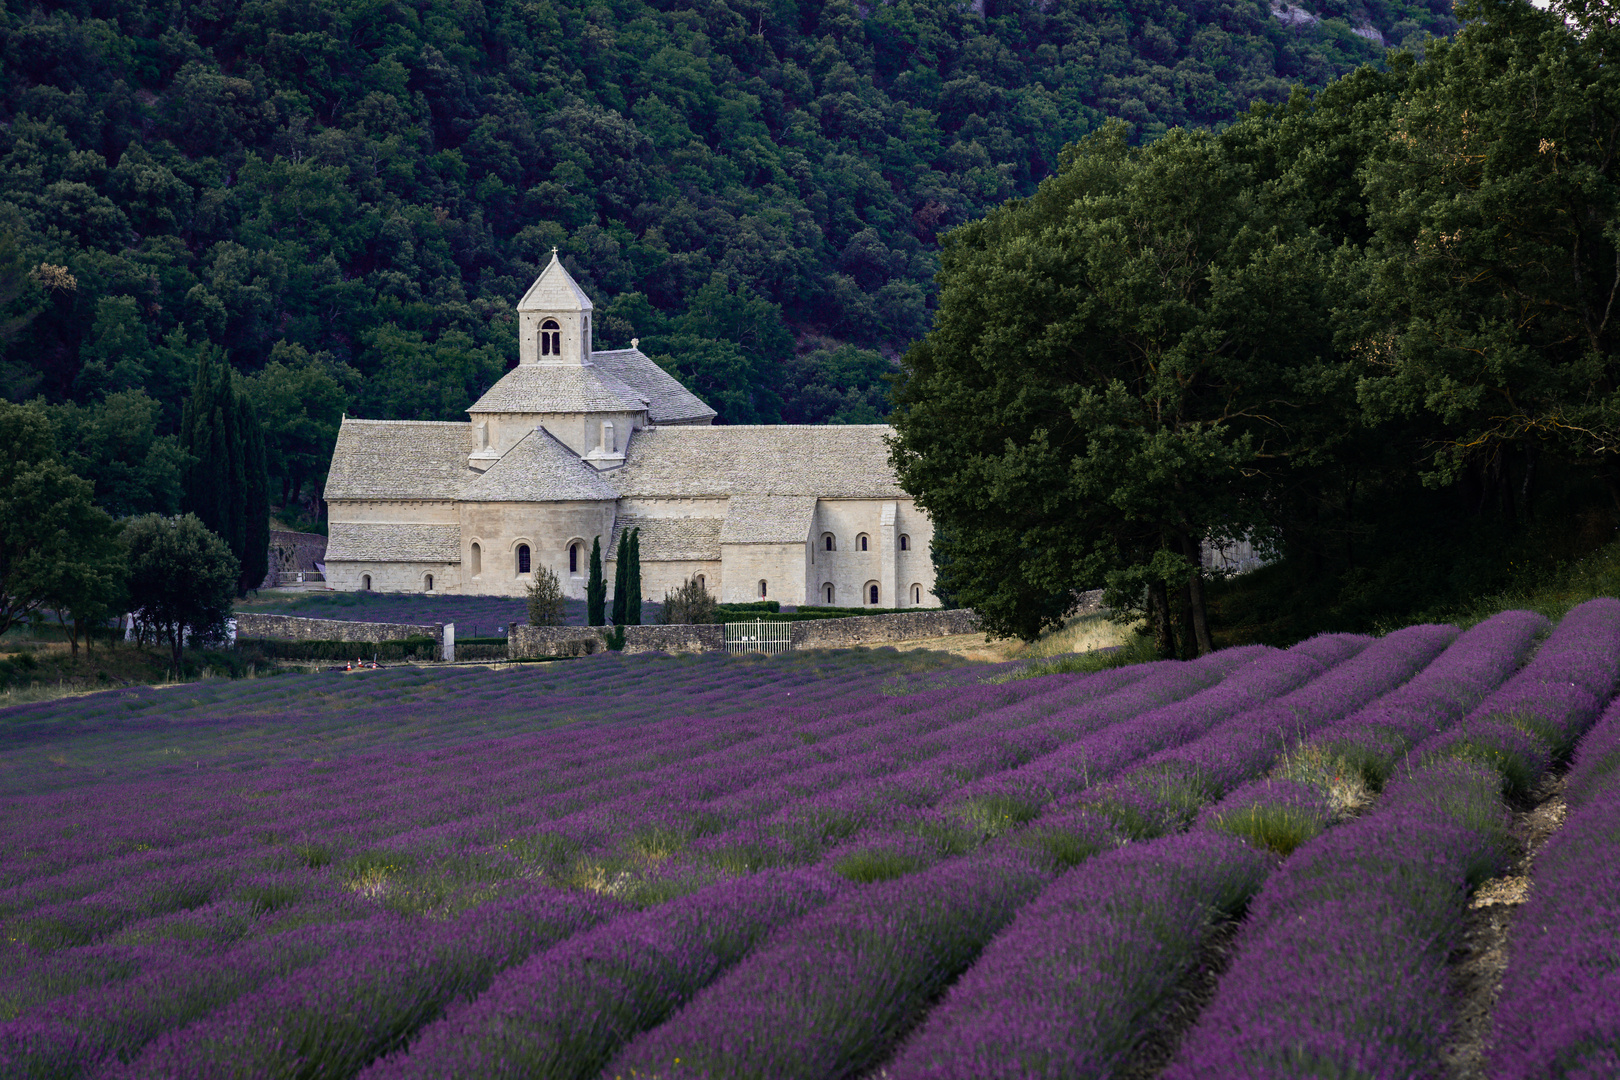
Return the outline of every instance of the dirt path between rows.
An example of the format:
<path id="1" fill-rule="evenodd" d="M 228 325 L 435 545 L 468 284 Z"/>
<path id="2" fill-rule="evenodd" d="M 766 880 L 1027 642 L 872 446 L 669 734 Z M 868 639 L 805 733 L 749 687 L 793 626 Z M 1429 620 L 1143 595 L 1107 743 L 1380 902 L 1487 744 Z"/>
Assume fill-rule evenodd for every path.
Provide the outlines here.
<path id="1" fill-rule="evenodd" d="M 1498 995 L 1508 959 L 1508 948 L 1515 916 L 1530 894 L 1534 857 L 1565 819 L 1564 777 L 1562 773 L 1546 777 L 1531 796 L 1528 806 L 1514 813 L 1514 831 L 1520 853 L 1507 873 L 1484 882 L 1474 894 L 1464 920 L 1461 942 L 1451 958 L 1454 992 L 1459 1002 L 1452 1039 L 1441 1054 L 1450 1080 L 1484 1080 L 1485 1054 Z"/>

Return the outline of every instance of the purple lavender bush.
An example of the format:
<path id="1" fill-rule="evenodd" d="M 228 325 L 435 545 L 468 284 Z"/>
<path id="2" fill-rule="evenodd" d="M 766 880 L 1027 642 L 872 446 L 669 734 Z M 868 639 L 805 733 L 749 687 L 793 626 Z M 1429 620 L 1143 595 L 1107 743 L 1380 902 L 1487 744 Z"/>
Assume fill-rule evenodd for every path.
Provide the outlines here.
<path id="1" fill-rule="evenodd" d="M 563 938 L 625 911 L 622 905 L 602 898 L 549 891 L 509 900 L 491 902 L 446 923 L 401 923 L 396 935 L 363 949 L 338 952 L 321 962 L 277 980 L 200 1021 L 153 1041 L 122 1075 L 175 1078 L 346 1076 L 405 1042 L 422 1025 L 438 1017 L 455 999 L 480 992 L 498 972 Z"/>
<path id="2" fill-rule="evenodd" d="M 423 1030 L 410 1046 L 363 1071 L 367 1080 L 390 1078 L 523 1077 L 584 1080 L 597 1074 L 614 1052 L 633 1036 L 658 1024 L 685 1001 L 740 959 L 771 931 L 827 903 L 837 894 L 836 880 L 816 872 L 765 872 L 711 887 L 643 914 L 619 918 L 566 941 L 501 974 L 485 993 Z"/>
<path id="3" fill-rule="evenodd" d="M 1411 757 L 1420 763 L 1450 758 L 1477 760 L 1500 772 L 1507 794 L 1523 798 L 1544 773 L 1551 761 L 1564 756 L 1598 716 L 1620 677 L 1620 600 L 1605 598 L 1584 603 L 1568 613 L 1529 663 L 1477 707 L 1454 729 L 1435 735 L 1414 749 Z"/>
<path id="4" fill-rule="evenodd" d="M 1565 785 L 1569 817 L 1535 857 L 1535 886 L 1516 919 L 1488 1046 L 1487 1073 L 1493 1080 L 1544 1080 L 1620 1076 L 1620 956 L 1615 949 L 1615 928 L 1620 925 L 1620 720 L 1619 702 L 1612 704 L 1580 745 Z"/>
<path id="5" fill-rule="evenodd" d="M 1408 682 L 1313 737 L 1310 741 L 1319 751 L 1346 762 L 1371 788 L 1380 788 L 1396 764 L 1411 748 L 1457 723 L 1520 667 L 1540 636 L 1550 627 L 1546 618 L 1532 612 L 1512 611 L 1500 613 L 1461 634 L 1441 655 Z"/>
<path id="6" fill-rule="evenodd" d="M 603 1072 L 610 1077 L 768 1078 L 859 1075 L 874 1066 L 921 1016 L 941 989 L 967 967 L 991 938 L 1049 880 L 1020 861 L 1003 857 L 969 857 L 891 882 L 854 888 L 803 920 L 787 927 L 663 1024 L 631 1042 Z"/>
<path id="7" fill-rule="evenodd" d="M 1205 832 L 1123 847 L 1066 874 L 1017 914 L 881 1072 L 893 1080 L 1015 1080 L 1110 1075 L 1153 1029 L 1153 1023 L 1220 918 L 1238 911 L 1271 872 L 1272 859 L 1232 839 Z"/>
<path id="8" fill-rule="evenodd" d="M 1449 954 L 1456 941 L 1469 888 L 1504 864 L 1509 852 L 1508 819 L 1500 804 L 1498 775 L 1475 764 L 1455 761 L 1437 765 L 1392 784 L 1374 813 L 1324 834 L 1300 847 L 1258 893 L 1237 940 L 1233 964 L 1165 1075 L 1166 1080 L 1332 1076 L 1408 1077 L 1438 1075 L 1448 1016 Z"/>

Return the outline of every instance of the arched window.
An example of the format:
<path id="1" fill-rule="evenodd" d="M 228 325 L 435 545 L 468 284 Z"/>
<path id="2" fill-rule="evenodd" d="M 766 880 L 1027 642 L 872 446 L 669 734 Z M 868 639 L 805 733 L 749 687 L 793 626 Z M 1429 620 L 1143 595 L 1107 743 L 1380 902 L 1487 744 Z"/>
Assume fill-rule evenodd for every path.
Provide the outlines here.
<path id="1" fill-rule="evenodd" d="M 525 544 L 520 544 L 517 549 L 517 574 L 524 574 L 530 573 L 531 569 L 531 559 L 529 546 Z"/>
<path id="2" fill-rule="evenodd" d="M 471 568 L 470 566 L 472 576 L 476 578 L 481 574 L 481 545 L 476 541 L 471 544 Z"/>
<path id="3" fill-rule="evenodd" d="M 899 551 L 906 551 L 910 550 L 909 543 L 909 536 L 905 534 L 901 534 L 898 539 Z"/>
<path id="4" fill-rule="evenodd" d="M 857 538 L 857 550 L 862 551 L 867 551 L 869 547 L 868 535 L 864 534 L 860 534 Z"/>
<path id="5" fill-rule="evenodd" d="M 368 574 L 362 576 L 362 591 L 371 591 L 371 576 Z"/>
<path id="6" fill-rule="evenodd" d="M 767 581 L 762 579 L 758 583 L 758 594 L 761 599 L 767 598 Z"/>
<path id="7" fill-rule="evenodd" d="M 833 583 L 826 583 L 824 587 L 825 597 L 825 603 L 830 606 L 834 604 L 835 590 Z"/>
<path id="8" fill-rule="evenodd" d="M 922 592 L 920 584 L 913 584 L 912 589 L 912 604 L 919 606 L 922 602 Z"/>
<path id="9" fill-rule="evenodd" d="M 876 583 L 870 583 L 867 588 L 869 605 L 874 606 L 878 605 L 880 596 L 879 585 Z"/>
<path id="10" fill-rule="evenodd" d="M 699 574 L 694 577 L 693 580 L 700 589 L 706 589 L 706 580 L 704 575 Z"/>
<path id="11" fill-rule="evenodd" d="M 433 590 L 433 574 L 426 574 L 424 577 L 424 592 L 430 592 Z"/>
<path id="12" fill-rule="evenodd" d="M 540 335 L 541 355 L 546 356 L 561 355 L 559 324 L 553 319 L 547 319 L 542 323 Z"/>
<path id="13" fill-rule="evenodd" d="M 579 574 L 579 558 L 581 545 L 575 543 L 569 545 L 569 570 L 570 574 Z"/>
<path id="14" fill-rule="evenodd" d="M 823 535 L 824 549 L 827 551 L 836 551 L 836 542 L 834 534 L 829 532 Z"/>

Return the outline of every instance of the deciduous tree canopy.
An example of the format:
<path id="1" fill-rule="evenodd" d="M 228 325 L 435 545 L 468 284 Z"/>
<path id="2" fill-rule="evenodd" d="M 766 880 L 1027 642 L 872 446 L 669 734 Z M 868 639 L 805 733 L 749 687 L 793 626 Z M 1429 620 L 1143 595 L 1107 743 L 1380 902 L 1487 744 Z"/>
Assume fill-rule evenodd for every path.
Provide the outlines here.
<path id="1" fill-rule="evenodd" d="M 906 357 L 895 457 L 904 484 L 938 521 L 942 587 L 999 632 L 1029 637 L 1062 619 L 1075 590 L 1108 584 L 1117 605 L 1146 606 L 1166 648 L 1211 647 L 1204 614 L 1202 545 L 1248 536 L 1298 570 L 1302 596 L 1331 579 L 1385 611 L 1405 609 L 1450 576 L 1451 521 L 1473 520 L 1472 552 L 1502 551 L 1498 533 L 1524 524 L 1548 467 L 1568 492 L 1586 477 L 1608 482 L 1620 507 L 1620 358 L 1615 352 L 1620 282 L 1620 78 L 1612 61 L 1620 42 L 1613 16 L 1583 0 L 1546 13 L 1517 0 L 1469 0 L 1459 37 L 1383 74 L 1367 69 L 1280 106 L 1261 107 L 1217 134 L 1175 131 L 1143 148 L 1119 125 L 1082 139 L 1032 198 L 1013 201 L 946 237 L 936 326 Z M 1366 563 L 1392 546 L 1426 550 L 1437 565 L 1402 597 L 1393 576 L 1376 585 Z"/>

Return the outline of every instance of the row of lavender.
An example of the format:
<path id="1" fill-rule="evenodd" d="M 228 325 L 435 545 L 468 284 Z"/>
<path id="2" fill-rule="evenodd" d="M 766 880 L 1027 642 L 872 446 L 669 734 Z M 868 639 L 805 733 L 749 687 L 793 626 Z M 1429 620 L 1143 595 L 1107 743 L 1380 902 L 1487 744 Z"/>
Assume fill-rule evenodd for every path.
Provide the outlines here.
<path id="1" fill-rule="evenodd" d="M 886 1068 L 887 1076 L 1067 1076 L 1106 1072 L 1141 1036 L 1142 1022 L 1179 978 L 1213 912 L 1238 906 L 1264 878 L 1268 860 L 1236 841 L 1207 835 L 1127 846 L 1062 876 L 1022 910 Z M 875 1063 L 871 1038 L 829 1039 L 824 1011 L 842 996 L 831 989 L 853 975 L 875 982 L 894 964 L 873 961 L 870 941 L 849 952 L 857 971 L 824 966 L 844 953 L 821 939 L 785 941 L 751 959 L 666 1024 L 631 1043 L 612 1065 L 612 1075 L 842 1076 Z M 1240 784 L 1282 749 L 1274 720 L 1289 713 L 1298 727 L 1324 724 L 1402 682 L 1451 636 L 1446 631 L 1419 628 L 1380 643 L 1302 691 L 1226 716 L 1210 732 L 1146 759 L 1118 780 L 1084 793 L 1073 806 L 1052 805 L 1069 835 L 1089 836 L 1098 848 L 1124 837 L 1142 838 L 1178 828 L 1177 818 L 1227 786 Z M 1541 627 L 1534 618 L 1501 620 L 1473 632 L 1427 670 L 1417 685 L 1481 696 L 1517 665 Z M 815 1027 L 797 1028 L 806 1001 L 818 1004 Z M 939 950 L 917 942 L 914 954 L 925 969 Z M 862 1032 L 884 1011 L 861 1001 Z M 919 1004 L 937 983 L 917 995 L 890 995 L 887 1000 Z M 908 1016 L 891 1006 L 892 1027 L 904 1031 Z M 1231 765 L 1234 752 L 1250 766 Z"/>
<path id="2" fill-rule="evenodd" d="M 616 1073 L 655 1075 L 680 1071 L 712 1075 L 842 1075 L 871 1065 L 910 1024 L 923 1005 L 1044 882 L 1045 858 L 1036 867 L 991 850 L 841 899 L 769 943 L 672 1021 L 627 1047 L 613 1068 Z M 490 994 L 427 1031 L 409 1053 L 379 1065 L 380 1071 L 425 1075 L 590 1075 L 603 1055 L 571 1055 L 559 1033 L 593 1023 L 541 988 L 561 985 L 547 955 L 499 979 Z M 1313 649 L 1334 661 L 1356 653 L 1366 642 L 1339 640 L 1314 642 L 1310 650 L 1253 663 L 1220 685 L 1181 704 L 1150 711 L 1122 725 L 1124 744 L 1149 753 L 1177 717 L 1182 740 L 1237 714 L 1323 668 L 1322 660 L 1299 664 Z M 1299 700 L 1331 701 L 1374 676 L 1372 693 L 1407 678 L 1454 633 L 1424 629 L 1381 644 L 1370 663 Z M 1529 634 L 1508 645 L 1509 668 L 1529 643 Z M 538 1015 L 525 1015 L 524 1002 L 548 1002 Z M 1012 830 L 1006 840 L 1023 841 L 1022 830 Z"/>
<path id="3" fill-rule="evenodd" d="M 1490 1042 L 1488 1074 L 1496 1080 L 1526 1080 L 1557 1077 L 1598 1078 L 1620 1076 L 1620 871 L 1615 851 L 1620 842 L 1620 705 L 1613 703 L 1581 744 L 1566 783 L 1567 820 L 1536 856 L 1533 893 L 1516 920 Z"/>
<path id="4" fill-rule="evenodd" d="M 1613 694 L 1620 665 L 1620 601 L 1596 601 L 1569 614 L 1532 663 L 1457 723 L 1444 723 L 1454 693 L 1425 706 L 1379 710 L 1361 727 L 1326 732 L 1323 743 L 1374 781 L 1395 774 L 1374 812 L 1305 846 L 1290 859 L 1257 898 L 1238 940 L 1234 963 L 1167 1076 L 1177 1080 L 1238 1074 L 1258 1077 L 1312 1074 L 1399 1076 L 1439 1074 L 1449 1029 L 1449 956 L 1457 941 L 1470 888 L 1502 869 L 1512 850 L 1502 793 L 1524 793 L 1538 781 L 1553 759 L 1567 753 Z"/>
<path id="5" fill-rule="evenodd" d="M 357 769 L 312 793 L 293 776 L 257 787 L 249 807 L 270 810 L 260 821 L 241 821 L 245 807 L 235 802 L 215 816 L 159 822 L 149 809 L 147 828 L 166 828 L 166 846 L 109 860 L 92 844 L 69 869 L 24 882 L 4 896 L 10 930 L 39 949 L 105 939 L 109 931 L 194 939 L 235 946 L 199 965 L 195 949 L 151 947 L 143 942 L 113 949 L 92 945 L 37 957 L 10 989 L 22 1018 L 1 1032 L 12 1052 L 11 1065 L 62 1074 L 109 1055 L 127 1055 L 160 1031 L 207 1012 L 269 978 L 273 984 L 249 1007 L 279 1018 L 288 969 L 314 958 L 304 939 L 331 943 L 323 922 L 358 916 L 352 897 L 311 871 L 318 859 L 312 842 L 287 844 L 305 866 L 252 866 L 254 850 L 275 839 L 259 830 L 272 823 L 290 840 L 347 831 L 352 839 L 375 840 L 409 822 L 422 827 L 424 817 L 450 822 L 456 837 L 448 840 L 442 825 L 431 841 L 452 847 L 513 826 L 481 805 L 493 795 L 510 798 L 524 771 L 543 782 L 517 794 L 517 802 L 555 794 L 572 808 L 654 785 L 663 772 L 729 759 L 736 745 L 752 742 L 803 748 L 802 734 L 819 720 L 832 732 L 855 733 L 862 723 L 846 713 L 827 720 L 824 709 L 810 706 L 795 716 L 800 734 L 784 740 L 772 730 L 779 713 L 756 726 L 678 722 L 610 738 L 577 737 L 541 762 L 514 760 L 509 742 L 489 749 L 506 771 L 490 763 L 469 778 L 467 753 L 456 755 L 455 791 L 441 803 L 416 775 L 406 780 L 396 804 L 375 770 Z M 934 727 L 984 706 L 1060 691 L 1074 676 L 1045 681 L 959 693 L 886 700 L 879 710 L 901 725 Z M 316 922 L 309 930 L 272 933 L 259 920 L 252 941 L 240 941 L 242 906 L 274 908 L 273 929 L 299 918 Z M 519 837 L 504 842 L 507 878 L 527 876 Z M 1148 673 L 1146 669 L 1095 679 L 1101 685 L 1123 685 Z M 124 806 L 100 804 L 114 815 L 138 810 L 139 797 Z M 342 960 L 337 970 L 370 970 L 375 964 Z M 546 812 L 531 808 L 515 812 L 529 820 Z M 288 811 L 293 799 L 309 809 L 307 815 Z M 397 942 L 406 932 L 397 924 L 386 935 Z M 354 926 L 358 942 L 378 937 Z M 52 1000 L 51 990 L 80 989 Z M 120 983 L 109 992 L 101 985 L 111 977 Z"/>
<path id="6" fill-rule="evenodd" d="M 113 1003 L 98 987 L 89 987 L 68 999 L 48 1002 L 50 1008 L 37 1009 L 26 1018 L 37 1026 L 12 1025 L 6 1033 L 11 1038 L 15 1049 L 29 1060 L 41 1061 L 45 1056 L 66 1054 L 69 1060 L 81 1061 L 111 1051 L 125 1055 L 164 1024 L 153 1023 L 153 1016 L 163 1016 L 171 1023 L 220 1004 L 220 994 L 248 990 L 240 980 L 222 979 L 200 990 L 187 986 L 186 959 L 177 959 L 174 963 L 158 965 L 127 981 L 132 990 Z M 952 721 L 961 722 L 988 705 L 1006 706 L 1033 697 L 1074 700 L 1087 694 L 1064 693 L 1064 684 L 1091 682 L 1090 694 L 1123 687 L 1157 672 L 1165 685 L 1145 699 L 1128 699 L 1092 718 L 1097 725 L 1140 708 L 1143 701 L 1160 701 L 1187 693 L 1209 683 L 1247 657 L 1241 654 L 1219 658 L 1184 669 L 1178 664 L 1123 672 L 1088 680 L 1072 679 L 1044 680 L 1041 686 L 1028 684 L 980 689 L 963 694 L 957 693 L 930 704 L 928 695 L 892 702 L 883 710 L 890 735 L 900 727 L 921 731 L 949 727 Z M 558 785 L 563 804 L 555 809 L 600 803 L 603 795 L 634 795 L 649 788 L 649 776 L 628 777 L 622 767 L 626 761 L 635 762 L 634 746 L 622 739 L 603 750 L 602 758 L 611 758 L 617 767 L 606 774 L 595 777 L 596 783 L 580 783 L 585 777 L 576 774 L 571 780 Z M 78 933 L 92 938 L 107 927 L 103 920 L 112 906 L 113 925 L 127 921 L 139 912 L 117 911 L 110 895 L 101 898 L 104 903 L 83 903 L 95 895 L 60 902 L 57 910 L 34 914 L 34 918 L 16 921 L 28 929 L 60 929 L 60 919 L 79 916 Z M 370 796 L 360 816 L 377 819 L 375 777 L 361 777 L 346 798 L 332 799 L 332 790 L 322 791 L 315 823 L 329 829 L 341 825 L 341 810 L 351 810 L 361 793 Z M 846 715 L 823 721 L 825 742 L 834 743 L 841 736 L 845 737 L 839 747 L 826 752 L 836 758 L 839 750 L 851 749 L 851 735 L 871 746 L 884 737 L 871 731 L 886 726 Z M 205 839 L 197 843 L 217 845 L 208 852 L 215 858 L 199 863 L 197 850 L 182 852 L 191 859 L 187 867 L 194 881 L 201 870 L 227 868 L 232 853 L 219 850 L 217 846 L 242 842 L 242 829 L 232 836 Z M 243 1008 L 263 1019 L 278 1017 L 282 1011 L 279 994 L 291 975 L 287 974 L 254 996 Z M 60 895 L 64 891 L 81 891 L 94 881 L 79 880 L 70 872 L 34 884 L 32 891 L 38 896 Z M 94 1027 L 97 1033 L 76 1043 L 59 1037 L 50 1040 L 39 1034 L 38 1021 L 66 1024 L 76 1030 Z M 677 753 L 666 732 L 656 748 L 656 755 L 667 767 L 682 771 L 694 764 L 694 755 Z M 202 1047 L 210 1044 L 210 1038 L 195 1032 L 194 1037 L 180 1040 L 191 1048 L 182 1052 L 180 1063 L 171 1060 L 158 1072 L 185 1072 L 184 1060 L 189 1060 Z M 141 894 L 141 879 L 122 874 L 118 881 L 116 893 L 121 897 Z M 784 766 L 798 766 L 798 771 L 816 773 L 823 762 L 798 760 L 791 755 L 775 762 L 778 772 Z M 445 814 L 458 828 L 458 841 L 466 841 L 465 814 L 452 811 Z M 157 866 L 149 874 L 154 888 L 167 885 L 166 866 Z M 735 733 L 725 741 L 720 758 L 734 760 Z M 221 965 L 230 971 L 262 971 L 264 964 Z M 373 965 L 365 960 L 358 963 L 343 962 L 342 970 L 369 970 Z M 802 749 L 806 730 L 815 725 L 801 723 L 793 741 Z M 201 897 L 195 893 L 179 899 L 178 906 L 198 903 Z M 158 904 L 175 902 L 171 889 L 153 901 Z M 266 1025 L 247 1024 L 238 1030 L 263 1031 Z M 719 784 L 718 793 L 728 793 L 730 780 Z M 165 1050 L 160 1045 L 148 1056 L 161 1057 Z M 712 743 L 695 747 L 700 750 L 715 750 Z M 69 977 L 71 972 L 56 971 L 56 976 Z M 87 871 L 104 871 L 101 866 L 90 866 Z M 257 882 L 261 889 L 275 883 Z M 334 802 L 341 808 L 337 813 L 331 809 Z M 342 1040 L 327 1040 L 333 1046 Z M 286 824 L 309 826 L 295 821 Z M 408 1019 L 412 1010 L 404 1009 Z M 174 857 L 175 850 L 164 853 Z M 788 750 L 778 742 L 778 749 Z"/>
<path id="7" fill-rule="evenodd" d="M 939 864 L 893 882 L 854 888 L 822 875 L 794 881 L 828 907 L 788 926 L 673 1020 L 627 1050 L 628 1061 L 665 1069 L 683 1045 L 741 1044 L 703 1066 L 724 1075 L 825 1075 L 872 1063 L 916 1020 L 917 1012 L 1059 868 L 1125 837 L 1175 831 L 1208 802 L 1269 768 L 1286 745 L 1401 683 L 1445 645 L 1453 631 L 1418 627 L 1368 647 L 1364 639 L 1325 639 L 1284 654 L 1263 650 L 1060 682 L 1056 687 L 985 688 L 926 701 L 889 702 L 867 716 L 794 717 L 796 740 L 765 729 L 722 745 L 694 730 L 647 739 L 650 769 L 600 768 L 623 744 L 587 760 L 549 791 L 526 791 L 518 802 L 544 802 L 545 837 L 564 836 L 597 859 L 629 842 L 647 846 L 651 811 L 674 802 L 651 830 L 657 843 L 690 845 L 659 871 L 713 869 L 716 850 L 839 868 L 876 867 L 878 877 Z M 725 880 L 641 915 L 626 915 L 513 969 L 467 1011 L 429 1029 L 410 1053 L 379 1066 L 449 1075 L 468 1047 L 483 1055 L 465 1071 L 491 1076 L 494 1060 L 518 1062 L 536 1075 L 586 1075 L 620 1043 L 695 992 L 726 963 L 682 964 L 682 909 L 719 911 L 700 950 L 736 958 L 774 925 L 763 905 L 730 892 L 743 886 Z M 79 995 L 78 1014 L 54 1002 L 1 1034 L 38 1065 L 122 1056 L 191 1015 L 218 1015 L 160 1038 L 135 1064 L 149 1075 L 218 1074 L 223 1060 L 261 1061 L 254 1074 L 284 1072 L 272 1062 L 323 1060 L 338 1074 L 406 1039 L 417 1024 L 512 958 L 489 959 L 471 984 L 455 973 L 412 981 L 388 976 L 390 960 L 361 950 L 333 962 L 361 984 L 337 982 L 345 1001 L 375 991 L 374 1030 L 334 1032 L 321 988 L 334 982 L 327 967 L 280 975 L 220 1013 L 218 992 L 198 992 L 189 1012 L 172 1001 L 148 1012 L 167 1019 L 135 1023 L 140 1001 L 111 1008 L 93 989 Z M 1539 627 L 1521 618 L 1472 631 L 1413 685 L 1471 700 L 1515 666 Z M 601 988 L 572 1003 L 542 989 L 568 985 L 565 949 L 577 940 L 582 963 L 612 953 L 620 928 L 635 925 L 636 940 L 666 936 L 637 964 L 601 969 Z M 475 803 L 437 808 L 440 820 L 389 846 L 442 862 L 493 825 L 466 823 Z M 1213 879 L 1241 896 L 1255 868 L 1205 838 L 1182 856 L 1194 892 Z M 389 815 L 315 812 L 303 829 L 384 828 Z M 293 1016 L 307 1016 L 314 1032 L 266 1050 L 261 1031 L 302 1029 Z M 558 1041 L 563 1030 L 607 1032 L 577 1054 Z M 1209 816 L 1218 825 L 1264 818 L 1253 799 L 1244 811 Z M 150 970 L 130 981 L 160 999 L 169 982 Z M 790 801 L 764 829 L 740 821 L 785 799 Z M 684 774 L 699 780 L 675 800 L 660 797 Z M 122 1018 L 76 1044 L 61 1028 L 82 1033 L 116 1014 Z M 534 1015 L 536 1001 L 552 1002 L 552 1037 Z M 1421 705 L 1422 695 L 1396 693 L 1385 710 Z M 806 1015 L 836 1036 L 806 1041 Z M 535 1069 L 533 1054 L 559 1056 L 564 1065 Z M 733 942 L 731 954 L 714 943 L 715 932 Z M 333 806 L 330 788 L 312 802 Z"/>

